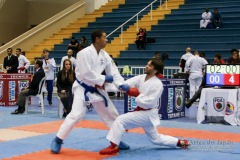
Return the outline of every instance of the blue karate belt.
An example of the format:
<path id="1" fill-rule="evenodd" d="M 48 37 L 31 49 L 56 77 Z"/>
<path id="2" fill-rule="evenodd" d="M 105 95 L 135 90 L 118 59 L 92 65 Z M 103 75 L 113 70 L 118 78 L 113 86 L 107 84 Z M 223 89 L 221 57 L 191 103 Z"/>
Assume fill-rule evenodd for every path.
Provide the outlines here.
<path id="1" fill-rule="evenodd" d="M 100 93 L 97 89 L 97 88 L 90 86 L 86 85 L 85 83 L 81 82 L 77 79 L 75 80 L 85 89 L 84 94 L 85 100 L 88 110 L 88 111 L 92 111 L 93 106 L 92 105 L 89 100 L 89 97 L 87 95 L 88 92 L 92 93 L 96 93 L 102 97 L 104 101 L 106 107 L 108 107 L 108 103 L 106 97 Z"/>

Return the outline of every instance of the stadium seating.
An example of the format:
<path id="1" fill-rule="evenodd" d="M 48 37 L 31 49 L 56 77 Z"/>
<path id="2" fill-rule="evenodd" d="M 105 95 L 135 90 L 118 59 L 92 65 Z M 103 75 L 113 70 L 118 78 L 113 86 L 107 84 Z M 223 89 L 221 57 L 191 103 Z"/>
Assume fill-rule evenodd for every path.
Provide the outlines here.
<path id="1" fill-rule="evenodd" d="M 238 38 L 240 34 L 240 21 L 238 18 L 240 15 L 240 1 L 236 0 L 224 1 L 226 0 L 168 0 L 168 9 L 165 10 L 166 3 L 162 5 L 162 11 L 158 2 L 153 5 L 153 21 L 149 21 L 150 15 L 150 7 L 139 15 L 139 27 L 147 28 L 147 37 L 154 37 L 157 42 L 146 45 L 146 50 L 137 50 L 135 43 L 136 31 L 136 24 L 135 19 L 124 25 L 123 30 L 123 44 L 120 44 L 120 29 L 108 37 L 109 43 L 106 48 L 107 51 L 114 56 L 119 65 L 145 65 L 149 58 L 153 57 L 156 51 L 169 54 L 169 59 L 165 62 L 165 66 L 177 66 L 179 62 L 180 57 L 184 54 L 187 47 L 191 47 L 193 51 L 197 50 L 205 52 L 208 59 L 212 62 L 214 54 L 220 53 L 225 60 L 231 56 L 229 51 L 233 48 L 238 48 L 240 42 Z M 106 12 L 103 12 L 103 16 L 95 16 L 95 20 L 89 20 L 86 26 L 81 26 L 80 31 L 74 31 L 65 29 L 69 34 L 64 39 L 61 33 L 53 35 L 62 38 L 62 42 L 56 41 L 52 49 L 51 53 L 55 58 L 57 64 L 59 64 L 62 56 L 66 55 L 67 46 L 70 41 L 70 37 L 73 36 L 79 40 L 84 35 L 90 43 L 91 32 L 95 29 L 103 29 L 108 34 L 153 1 L 151 0 L 140 1 L 130 0 L 126 0 L 125 4 L 121 4 L 110 11 Z M 201 18 L 201 15 L 205 8 L 209 8 L 212 13 L 214 8 L 218 8 L 223 18 L 223 28 L 217 30 L 215 29 L 199 29 L 199 22 Z M 83 23 L 79 18 L 79 24 Z M 74 27 L 77 28 L 77 22 Z"/>
<path id="2" fill-rule="evenodd" d="M 105 31 L 108 34 L 118 27 L 142 9 L 152 2 L 152 0 L 148 0 L 137 2 L 133 0 L 126 0 L 124 4 L 120 4 L 118 8 L 114 9 L 113 9 L 111 13 L 104 13 L 102 17 L 98 17 L 95 22 L 90 22 L 88 23 L 88 27 L 85 27 L 81 28 L 80 32 L 74 33 L 71 35 L 75 37 L 75 38 L 79 40 L 82 36 L 85 36 L 90 43 L 91 41 L 90 37 L 93 30 L 97 29 L 101 29 Z M 60 58 L 64 55 L 66 55 L 66 50 L 68 45 L 70 41 L 70 38 L 64 38 L 62 44 L 56 44 L 55 43 L 54 48 L 51 52 L 51 54 L 57 55 L 55 59 L 56 63 L 60 63 Z M 134 24 L 136 19 L 133 19 L 123 27 L 123 31 L 130 27 L 129 26 Z M 109 44 L 113 39 L 113 38 L 118 36 L 120 34 L 120 30 L 116 32 L 112 35 L 112 36 L 108 38 Z M 150 7 L 148 7 L 145 11 L 138 15 L 140 20 L 143 16 L 143 15 L 149 13 L 150 9 Z M 159 8 L 159 3 L 154 3 L 153 8 L 155 10 L 158 6 Z"/>
<path id="3" fill-rule="evenodd" d="M 132 65 L 145 65 L 147 60 L 154 55 L 157 50 L 161 53 L 169 53 L 169 60 L 165 61 L 165 66 L 177 66 L 179 62 L 180 57 L 184 54 L 187 47 L 191 47 L 193 51 L 197 50 L 200 51 L 204 51 L 206 54 L 207 60 L 208 58 L 211 63 L 215 54 L 218 53 L 222 54 L 222 57 L 226 60 L 231 56 L 230 51 L 233 48 L 238 48 L 240 45 L 239 37 L 240 33 L 240 21 L 238 18 L 240 15 L 240 1 L 234 0 L 227 1 L 223 0 L 185 0 L 185 4 L 179 7 L 179 9 L 173 10 L 171 14 L 167 15 L 164 20 L 159 21 L 157 25 L 153 25 L 151 31 L 148 31 L 147 36 L 156 38 L 156 42 L 152 44 L 147 44 L 146 50 L 137 50 L 136 45 L 134 44 L 128 44 L 128 51 L 120 51 L 120 58 L 114 59 L 121 65 L 130 65 L 130 59 L 132 59 Z M 217 30 L 215 29 L 199 29 L 199 22 L 201 18 L 201 15 L 205 8 L 209 8 L 212 13 L 214 8 L 218 8 L 223 18 L 223 28 Z M 141 56 L 141 59 L 137 58 Z"/>

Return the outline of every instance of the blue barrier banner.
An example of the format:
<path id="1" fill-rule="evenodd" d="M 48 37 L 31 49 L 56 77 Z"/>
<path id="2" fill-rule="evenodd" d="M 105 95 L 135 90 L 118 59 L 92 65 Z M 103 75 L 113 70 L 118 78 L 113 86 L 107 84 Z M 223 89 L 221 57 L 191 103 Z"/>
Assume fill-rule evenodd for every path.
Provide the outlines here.
<path id="1" fill-rule="evenodd" d="M 185 79 L 161 79 L 164 88 L 163 93 L 160 99 L 159 100 L 159 115 L 160 119 L 164 120 L 166 119 L 170 119 L 182 117 L 185 117 L 185 108 L 184 103 L 185 99 L 186 87 L 186 83 Z M 137 105 L 135 101 L 135 97 L 127 96 L 125 93 L 124 98 L 124 111 L 125 113 L 133 111 L 136 107 Z"/>

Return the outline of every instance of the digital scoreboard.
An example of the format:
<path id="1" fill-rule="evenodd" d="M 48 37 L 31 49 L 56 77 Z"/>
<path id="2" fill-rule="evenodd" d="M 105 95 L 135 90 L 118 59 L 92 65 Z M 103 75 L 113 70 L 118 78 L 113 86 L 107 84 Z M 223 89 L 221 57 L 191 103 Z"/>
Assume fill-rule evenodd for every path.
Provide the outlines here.
<path id="1" fill-rule="evenodd" d="M 209 64 L 205 66 L 207 67 L 206 68 L 205 72 L 206 76 L 206 85 L 215 86 L 240 86 L 240 64 Z"/>

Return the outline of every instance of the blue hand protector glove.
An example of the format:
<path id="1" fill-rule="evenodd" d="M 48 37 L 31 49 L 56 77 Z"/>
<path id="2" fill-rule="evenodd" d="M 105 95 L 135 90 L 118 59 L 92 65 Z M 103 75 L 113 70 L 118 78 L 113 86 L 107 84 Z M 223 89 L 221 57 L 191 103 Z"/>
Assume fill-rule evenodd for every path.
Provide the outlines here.
<path id="1" fill-rule="evenodd" d="M 127 84 L 122 84 L 124 85 L 120 85 L 119 88 L 120 89 L 125 90 L 123 91 L 128 92 L 130 88 Z"/>
<path id="2" fill-rule="evenodd" d="M 105 82 L 109 82 L 109 83 L 113 82 L 113 76 L 109 75 L 106 75 L 105 78 Z"/>

